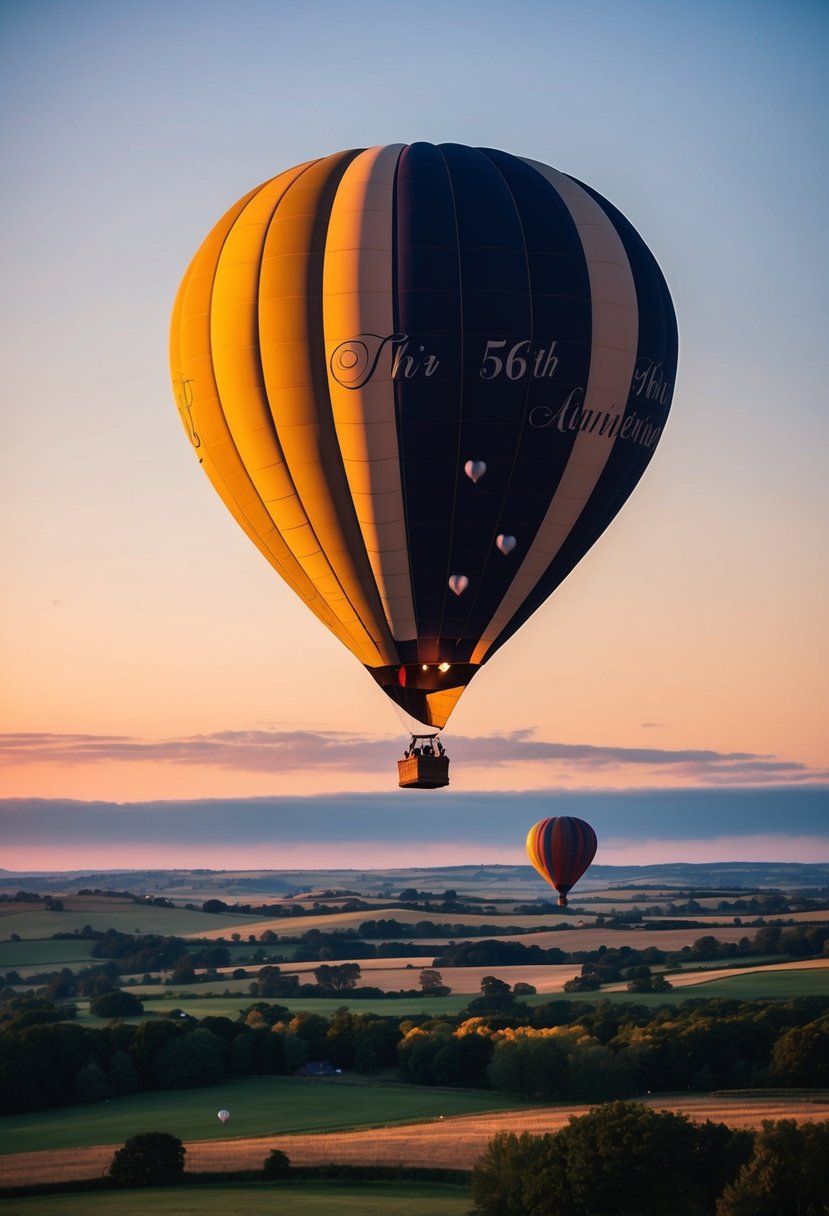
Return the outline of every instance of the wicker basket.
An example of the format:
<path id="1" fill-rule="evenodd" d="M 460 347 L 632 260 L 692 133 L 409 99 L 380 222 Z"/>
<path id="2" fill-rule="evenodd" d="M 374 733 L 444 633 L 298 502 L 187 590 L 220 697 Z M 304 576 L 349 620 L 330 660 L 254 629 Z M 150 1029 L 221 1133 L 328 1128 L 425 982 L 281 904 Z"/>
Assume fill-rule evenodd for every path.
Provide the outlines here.
<path id="1" fill-rule="evenodd" d="M 398 761 L 399 784 L 401 788 L 440 788 L 449 784 L 449 777 L 448 773 L 449 761 L 447 756 L 414 755 Z"/>

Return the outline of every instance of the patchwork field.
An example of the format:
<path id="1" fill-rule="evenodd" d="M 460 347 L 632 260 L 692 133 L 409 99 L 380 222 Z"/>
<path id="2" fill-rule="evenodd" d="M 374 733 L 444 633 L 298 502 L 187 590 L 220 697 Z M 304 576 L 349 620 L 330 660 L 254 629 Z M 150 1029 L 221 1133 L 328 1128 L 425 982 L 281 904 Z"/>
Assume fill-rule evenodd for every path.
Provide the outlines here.
<path id="1" fill-rule="evenodd" d="M 591 1108 L 584 1104 L 503 1110 L 464 1116 L 448 1116 L 424 1123 L 315 1135 L 265 1135 L 253 1139 L 229 1137 L 207 1141 L 187 1141 L 186 1167 L 194 1172 L 260 1168 L 265 1157 L 274 1147 L 284 1151 L 294 1165 L 343 1164 L 375 1164 L 470 1169 L 495 1133 L 502 1130 L 540 1134 L 564 1127 L 571 1116 L 585 1114 Z M 758 1128 L 764 1119 L 793 1118 L 803 1122 L 829 1119 L 829 1099 L 717 1097 L 697 1095 L 655 1095 L 644 1100 L 655 1109 L 682 1112 L 701 1123 L 708 1119 L 737 1127 Z M 55 1181 L 98 1177 L 105 1172 L 120 1141 L 79 1148 L 20 1153 L 0 1157 L 0 1186 L 12 1186 L 37 1181 Z"/>
<path id="2" fill-rule="evenodd" d="M 206 1089 L 148 1091 L 126 1098 L 0 1119 L 0 1186 L 101 1176 L 117 1147 L 137 1131 L 164 1130 L 179 1136 L 188 1146 L 187 1166 L 190 1171 L 259 1168 L 271 1148 L 281 1148 L 296 1165 L 328 1163 L 427 1166 L 469 1169 L 496 1130 L 551 1131 L 588 1105 L 537 1106 L 497 1092 L 408 1086 L 391 1079 L 362 1081 L 352 1074 L 318 1081 L 279 1076 L 238 1080 Z M 406 885 L 433 889 L 470 886 L 469 871 L 401 871 L 392 888 L 380 891 L 377 876 L 343 872 L 342 886 L 383 900 L 381 908 L 286 917 L 205 912 L 109 896 L 62 895 L 63 910 L 25 902 L 0 904 L 0 969 L 27 974 L 66 967 L 77 971 L 93 963 L 89 940 L 51 937 L 85 928 L 221 941 L 234 961 L 208 982 L 176 987 L 161 982 L 146 986 L 125 980 L 129 990 L 146 998 L 144 1020 L 181 1006 L 194 1016 L 225 1015 L 233 1018 L 256 998 L 249 991 L 260 964 L 247 959 L 257 950 L 292 955 L 281 939 L 310 931 L 354 930 L 366 919 L 492 927 L 487 936 L 567 951 L 593 951 L 602 946 L 679 951 L 708 933 L 726 943 L 754 936 L 755 928 L 715 909 L 725 892 L 694 896 L 705 910 L 692 916 L 706 927 L 660 930 L 658 920 L 617 930 L 593 924 L 597 914 L 688 900 L 688 890 L 586 888 L 573 916 L 514 914 L 509 907 L 548 896 L 516 868 L 491 867 L 474 880 L 476 894 L 508 890 L 510 900 L 483 911 L 459 912 L 395 907 L 394 899 Z M 446 1187 L 348 1186 L 327 1182 L 239 1188 L 230 1185 L 125 1195 L 65 1195 L 13 1201 L 6 1210 L 41 1216 L 104 1216 L 143 1216 L 149 1203 L 171 1216 L 243 1210 L 249 1216 L 280 1210 L 303 1216 L 466 1216 L 469 1195 Z M 655 1006 L 697 998 L 776 999 L 829 994 L 829 958 L 780 962 L 762 955 L 737 968 L 710 962 L 669 975 L 673 990 L 663 994 L 630 994 L 622 982 L 577 999 Z M 479 991 L 484 975 L 537 988 L 529 1003 L 540 1004 L 562 994 L 565 982 L 581 973 L 581 964 L 493 966 L 439 969 L 451 996 L 365 1000 L 342 992 L 323 998 L 270 998 L 289 1007 L 330 1016 L 339 1006 L 392 1018 L 459 1013 Z M 755 1128 L 766 1118 L 829 1119 L 829 1093 L 713 1097 L 688 1093 L 648 1097 L 651 1106 Z M 430 948 L 428 955 L 359 960 L 362 983 L 391 992 L 419 988 L 419 974 L 445 948 L 447 938 L 411 939 Z M 233 888 L 234 877 L 180 875 L 176 899 L 277 902 L 279 893 Z M 332 873 L 300 902 L 336 905 L 348 896 L 332 892 L 338 881 Z M 781 925 L 829 921 L 829 911 L 782 914 Z M 310 982 L 319 962 L 293 963 L 288 956 L 280 969 Z M 89 1027 L 104 1025 L 80 998 L 78 1022 Z M 220 1127 L 215 1116 L 221 1106 L 232 1110 L 230 1123 Z M 259 940 L 267 929 L 277 935 L 276 943 Z M 241 965 L 248 974 L 235 980 L 231 971 Z"/>

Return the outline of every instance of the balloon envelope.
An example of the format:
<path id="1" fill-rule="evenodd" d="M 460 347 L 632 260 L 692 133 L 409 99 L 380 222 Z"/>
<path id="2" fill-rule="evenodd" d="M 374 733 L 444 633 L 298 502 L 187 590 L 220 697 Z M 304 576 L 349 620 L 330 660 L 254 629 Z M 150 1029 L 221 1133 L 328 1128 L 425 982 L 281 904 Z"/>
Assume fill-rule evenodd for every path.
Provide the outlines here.
<path id="1" fill-rule="evenodd" d="M 388 696 L 423 723 L 442 727 L 468 682 L 567 576 L 624 504 L 653 454 L 668 415 L 677 361 L 677 331 L 671 299 L 656 261 L 628 221 L 595 191 L 553 168 L 497 150 L 418 143 L 340 152 L 282 172 L 236 202 L 208 235 L 186 273 L 175 303 L 171 331 L 171 368 L 180 417 L 201 465 L 236 520 L 280 576 L 368 670 Z M 521 536 L 520 549 L 508 563 L 495 545 L 497 536 Z M 462 596 L 447 577 L 452 572 L 468 579 Z"/>
<path id="2" fill-rule="evenodd" d="M 221 1109 L 217 1114 L 218 1119 L 224 1124 L 230 1119 L 230 1111 L 226 1109 Z"/>
<path id="3" fill-rule="evenodd" d="M 529 859 L 539 874 L 559 892 L 559 905 L 567 905 L 566 895 L 591 864 L 597 848 L 597 839 L 593 828 L 583 820 L 573 817 L 562 816 L 545 819 L 535 824 L 528 833 L 526 844 Z"/>

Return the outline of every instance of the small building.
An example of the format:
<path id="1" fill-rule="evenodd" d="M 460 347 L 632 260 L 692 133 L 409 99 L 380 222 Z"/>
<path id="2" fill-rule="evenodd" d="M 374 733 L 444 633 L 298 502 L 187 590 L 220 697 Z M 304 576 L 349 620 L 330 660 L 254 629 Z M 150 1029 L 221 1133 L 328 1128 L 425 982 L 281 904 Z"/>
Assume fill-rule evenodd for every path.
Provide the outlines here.
<path id="1" fill-rule="evenodd" d="M 311 1077 L 334 1076 L 342 1071 L 335 1068 L 328 1060 L 322 1061 L 308 1061 L 295 1071 L 293 1075 L 297 1077 Z"/>

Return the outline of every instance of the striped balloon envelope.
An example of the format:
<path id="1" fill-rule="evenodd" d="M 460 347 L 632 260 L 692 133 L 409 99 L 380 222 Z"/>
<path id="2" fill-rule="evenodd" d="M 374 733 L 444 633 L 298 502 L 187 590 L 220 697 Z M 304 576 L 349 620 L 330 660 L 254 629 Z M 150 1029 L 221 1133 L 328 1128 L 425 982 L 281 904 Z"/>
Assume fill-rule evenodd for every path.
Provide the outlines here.
<path id="1" fill-rule="evenodd" d="M 559 816 L 545 819 L 535 824 L 529 831 L 526 842 L 527 853 L 532 864 L 537 871 L 559 894 L 559 906 L 567 905 L 567 894 L 591 864 L 597 850 L 597 837 L 592 827 L 584 821 L 575 817 Z"/>
<path id="2" fill-rule="evenodd" d="M 386 694 L 421 723 L 442 727 L 472 677 L 559 585 L 620 510 L 654 453 L 669 411 L 677 360 L 677 329 L 669 292 L 655 260 L 627 220 L 595 191 L 553 168 L 496 150 L 418 143 L 340 152 L 282 172 L 238 200 L 209 233 L 184 276 L 175 304 L 171 332 L 171 370 L 180 416 L 204 471 L 242 528 L 282 578 L 367 669 Z"/>

